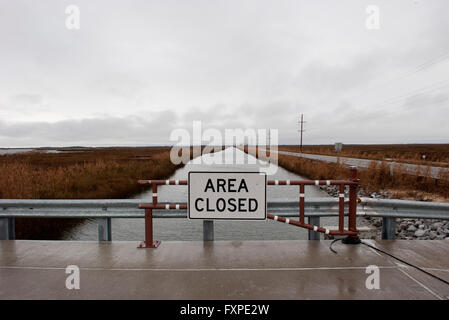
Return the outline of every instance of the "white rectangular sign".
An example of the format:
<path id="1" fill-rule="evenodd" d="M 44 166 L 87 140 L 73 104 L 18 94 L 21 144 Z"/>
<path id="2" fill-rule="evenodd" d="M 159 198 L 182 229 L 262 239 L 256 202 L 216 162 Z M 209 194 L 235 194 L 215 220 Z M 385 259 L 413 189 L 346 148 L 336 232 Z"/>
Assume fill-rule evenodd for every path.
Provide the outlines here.
<path id="1" fill-rule="evenodd" d="M 189 172 L 188 185 L 188 210 L 190 219 L 218 219 L 241 220 L 262 220 L 266 219 L 266 174 L 257 172 Z"/>

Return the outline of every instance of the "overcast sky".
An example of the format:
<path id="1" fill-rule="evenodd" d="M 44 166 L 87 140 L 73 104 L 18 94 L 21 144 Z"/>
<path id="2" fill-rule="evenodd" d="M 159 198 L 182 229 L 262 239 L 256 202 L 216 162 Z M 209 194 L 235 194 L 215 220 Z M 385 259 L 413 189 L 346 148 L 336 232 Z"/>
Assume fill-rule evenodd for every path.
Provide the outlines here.
<path id="1" fill-rule="evenodd" d="M 346 1 L 254 0 L 122 1 L 0 0 L 0 147 L 86 145 L 144 145 L 169 144 L 170 131 L 177 128 L 191 129 L 193 120 L 201 120 L 204 128 L 271 128 L 279 130 L 279 142 L 283 144 L 297 143 L 299 114 L 304 113 L 305 121 L 304 144 L 348 143 L 449 143 L 449 0 Z M 80 9 L 80 29 L 67 29 L 65 9 L 74 4 Z M 369 29 L 366 25 L 368 4 L 379 7 L 379 29 Z"/>

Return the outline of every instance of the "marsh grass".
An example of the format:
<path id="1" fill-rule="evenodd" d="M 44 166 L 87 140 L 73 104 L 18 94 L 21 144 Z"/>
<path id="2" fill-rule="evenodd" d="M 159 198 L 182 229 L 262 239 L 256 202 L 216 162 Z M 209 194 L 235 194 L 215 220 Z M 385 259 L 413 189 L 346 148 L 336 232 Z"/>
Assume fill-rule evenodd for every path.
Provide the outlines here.
<path id="1" fill-rule="evenodd" d="M 338 153 L 334 151 L 334 145 L 315 145 L 303 146 L 302 150 L 304 153 L 328 155 L 333 156 L 351 157 L 364 159 L 379 160 L 392 159 L 392 160 L 406 163 L 437 166 L 445 167 L 449 167 L 449 144 L 405 144 L 395 145 L 343 145 L 342 151 Z M 299 146 L 279 146 L 279 150 L 294 152 L 300 152 Z M 422 159 L 424 154 L 425 160 Z"/>
<path id="2" fill-rule="evenodd" d="M 126 198 L 145 190 L 143 186 L 137 184 L 137 180 L 142 178 L 161 179 L 168 177 L 181 165 L 174 165 L 170 160 L 169 148 L 103 148 L 99 149 L 90 149 L 65 151 L 61 153 L 50 153 L 34 152 L 0 156 L 0 198 L 7 199 L 101 199 Z M 16 239 L 59 239 L 64 232 L 81 221 L 77 219 L 16 219 Z"/>
<path id="3" fill-rule="evenodd" d="M 426 177 L 426 172 L 430 169 L 424 165 L 420 169 L 421 176 L 407 174 L 405 168 L 401 165 L 395 166 L 393 175 L 390 174 L 390 168 L 387 162 L 371 163 L 370 167 L 366 169 L 358 169 L 358 176 L 360 179 L 360 185 L 369 192 L 377 192 L 388 189 L 397 192 L 397 194 L 412 194 L 427 193 L 437 195 L 445 198 L 449 198 L 449 176 L 441 170 L 438 179 Z M 310 179 L 344 179 L 349 177 L 349 171 L 347 167 L 337 163 L 331 163 L 286 155 L 278 154 L 278 165 L 292 172 Z M 255 156 L 256 148 L 250 148 L 249 152 Z M 247 146 L 244 152 L 248 152 Z"/>

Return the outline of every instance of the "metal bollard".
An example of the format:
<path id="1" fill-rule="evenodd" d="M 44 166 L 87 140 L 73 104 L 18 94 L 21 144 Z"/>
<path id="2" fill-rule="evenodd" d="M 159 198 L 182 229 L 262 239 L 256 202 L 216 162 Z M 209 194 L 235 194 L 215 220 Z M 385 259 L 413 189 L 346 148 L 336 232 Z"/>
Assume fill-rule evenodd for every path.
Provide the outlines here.
<path id="1" fill-rule="evenodd" d="M 15 229 L 14 218 L 0 218 L 0 240 L 14 240 L 15 238 Z"/>
<path id="2" fill-rule="evenodd" d="M 320 240 L 320 233 L 312 230 L 308 230 L 308 239 L 311 240 Z M 320 217 L 316 216 L 318 217 L 309 216 L 308 219 L 308 224 L 310 224 L 316 226 L 320 226 Z"/>
<path id="3" fill-rule="evenodd" d="M 204 220 L 203 223 L 203 241 L 214 241 L 214 221 L 212 220 Z"/>
<path id="4" fill-rule="evenodd" d="M 112 241 L 111 219 L 112 218 L 98 218 L 98 241 Z"/>
<path id="5" fill-rule="evenodd" d="M 383 217 L 382 220 L 382 239 L 385 240 L 392 240 L 396 239 L 396 218 L 392 217 Z"/>

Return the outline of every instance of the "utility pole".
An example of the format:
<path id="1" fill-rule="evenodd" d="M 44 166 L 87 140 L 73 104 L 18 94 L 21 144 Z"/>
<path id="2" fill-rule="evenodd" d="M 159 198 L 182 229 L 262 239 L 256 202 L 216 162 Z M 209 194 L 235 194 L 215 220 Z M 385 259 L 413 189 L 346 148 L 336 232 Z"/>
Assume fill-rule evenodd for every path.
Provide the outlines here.
<path id="1" fill-rule="evenodd" d="M 268 149 L 270 149 L 271 143 L 271 129 L 269 129 L 268 132 L 268 138 L 267 145 Z"/>
<path id="2" fill-rule="evenodd" d="M 300 135 L 300 152 L 302 153 L 303 136 L 304 129 L 303 128 L 304 121 L 303 120 L 303 114 L 300 115 L 300 122 L 299 120 L 300 127 L 300 131 L 299 129 Z"/>

